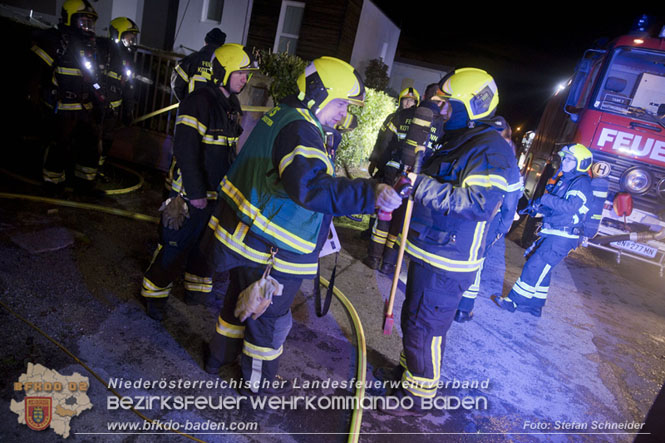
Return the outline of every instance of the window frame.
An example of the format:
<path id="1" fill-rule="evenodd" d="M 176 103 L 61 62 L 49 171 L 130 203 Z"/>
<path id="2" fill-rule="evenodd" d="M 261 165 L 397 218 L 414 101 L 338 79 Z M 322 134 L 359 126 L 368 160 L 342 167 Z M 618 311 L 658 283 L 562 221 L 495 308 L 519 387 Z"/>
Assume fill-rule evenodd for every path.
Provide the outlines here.
<path id="1" fill-rule="evenodd" d="M 210 0 L 203 0 L 203 4 L 201 14 L 201 23 L 213 23 L 221 25 L 224 15 L 224 9 L 226 1 L 222 0 L 222 8 L 221 15 L 219 21 L 208 18 L 208 14 L 210 6 Z"/>
<path id="2" fill-rule="evenodd" d="M 283 32 L 283 28 L 284 24 L 287 7 L 295 7 L 303 9 L 303 13 L 306 6 L 305 2 L 290 0 L 283 0 L 281 6 L 278 23 L 273 46 L 273 52 L 276 53 L 278 52 L 279 44 L 282 37 L 287 37 L 292 39 L 299 40 L 299 35 L 290 34 Z M 301 22 L 301 28 L 302 26 L 302 20 Z M 303 15 L 304 18 L 304 12 Z"/>

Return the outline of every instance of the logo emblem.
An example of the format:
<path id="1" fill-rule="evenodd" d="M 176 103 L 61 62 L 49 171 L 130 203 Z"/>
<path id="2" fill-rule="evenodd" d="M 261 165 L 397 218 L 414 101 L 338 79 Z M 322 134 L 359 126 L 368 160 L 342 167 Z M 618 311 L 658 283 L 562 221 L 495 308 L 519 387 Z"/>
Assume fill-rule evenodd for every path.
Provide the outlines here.
<path id="1" fill-rule="evenodd" d="M 28 427 L 36 431 L 41 431 L 48 428 L 52 417 L 52 398 L 48 397 L 25 397 L 25 420 Z"/>
<path id="2" fill-rule="evenodd" d="M 611 171 L 611 165 L 608 163 L 603 161 L 599 161 L 599 162 L 594 163 L 592 167 L 593 176 L 599 178 L 603 178 L 608 177 Z"/>

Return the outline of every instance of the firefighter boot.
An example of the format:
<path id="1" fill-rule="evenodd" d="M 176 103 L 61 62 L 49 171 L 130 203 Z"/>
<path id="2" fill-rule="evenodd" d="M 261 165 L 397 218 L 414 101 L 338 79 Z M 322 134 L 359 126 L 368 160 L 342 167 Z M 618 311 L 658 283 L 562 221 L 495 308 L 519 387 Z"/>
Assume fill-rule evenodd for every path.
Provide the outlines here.
<path id="1" fill-rule="evenodd" d="M 401 365 L 397 365 L 392 367 L 381 367 L 377 368 L 372 372 L 375 378 L 380 381 L 396 381 L 401 380 L 404 370 L 404 369 Z"/>
<path id="2" fill-rule="evenodd" d="M 457 310 L 454 317 L 454 321 L 460 323 L 462 323 L 470 321 L 473 319 L 473 312 L 469 312 L 465 311 Z"/>
<path id="3" fill-rule="evenodd" d="M 506 297 L 501 297 L 495 294 L 490 297 L 493 302 L 500 308 L 504 310 L 508 311 L 512 313 L 516 311 L 517 306 L 514 302 Z"/>
<path id="4" fill-rule="evenodd" d="M 379 272 L 386 275 L 393 275 L 397 266 L 394 264 L 384 262 L 381 267 L 380 266 Z"/>
<path id="5" fill-rule="evenodd" d="M 258 396 L 285 396 L 291 393 L 294 388 L 293 381 L 285 378 L 280 375 L 276 375 L 272 381 L 268 381 L 263 378 L 260 383 L 260 389 L 255 393 L 243 383 L 237 389 L 240 394 L 247 397 Z"/>
<path id="6" fill-rule="evenodd" d="M 371 256 L 368 256 L 363 259 L 363 263 L 371 269 L 374 270 L 378 270 L 380 266 L 381 261 L 380 258 L 375 257 Z"/>
<path id="7" fill-rule="evenodd" d="M 153 319 L 160 322 L 164 319 L 166 308 L 167 298 L 148 298 L 146 301 L 146 311 L 148 316 Z"/>

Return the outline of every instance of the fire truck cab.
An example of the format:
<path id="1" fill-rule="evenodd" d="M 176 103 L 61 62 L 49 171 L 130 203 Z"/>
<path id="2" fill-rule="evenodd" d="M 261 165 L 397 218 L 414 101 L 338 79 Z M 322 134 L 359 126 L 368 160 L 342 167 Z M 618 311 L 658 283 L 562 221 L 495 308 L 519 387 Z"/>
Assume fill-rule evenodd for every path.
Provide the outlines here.
<path id="1" fill-rule="evenodd" d="M 609 179 L 610 191 L 605 204 L 598 234 L 587 245 L 614 252 L 619 262 L 623 255 L 657 265 L 662 277 L 665 266 L 665 27 L 656 35 L 648 31 L 648 19 L 643 16 L 632 33 L 614 39 L 602 48 L 587 50 L 565 89 L 561 90 L 550 99 L 542 116 L 524 161 L 525 199 L 532 200 L 542 195 L 548 180 L 556 174 L 560 160 L 556 154 L 565 144 L 582 143 L 592 151 L 594 157 L 593 176 Z M 529 217 L 524 230 L 522 245 L 530 242 L 538 222 Z"/>

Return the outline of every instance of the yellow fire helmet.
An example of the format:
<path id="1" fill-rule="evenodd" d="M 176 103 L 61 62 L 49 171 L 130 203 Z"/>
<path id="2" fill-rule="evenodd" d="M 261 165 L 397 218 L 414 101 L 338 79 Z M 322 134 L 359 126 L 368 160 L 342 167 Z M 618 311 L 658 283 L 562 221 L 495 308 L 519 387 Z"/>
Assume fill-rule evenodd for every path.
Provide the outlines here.
<path id="1" fill-rule="evenodd" d="M 398 104 L 402 105 L 401 104 L 401 102 L 403 98 L 412 98 L 416 101 L 415 106 L 418 106 L 420 103 L 420 96 L 418 92 L 415 88 L 411 87 L 408 87 L 401 91 L 398 97 Z"/>
<path id="2" fill-rule="evenodd" d="M 75 19 L 77 15 L 90 17 L 93 21 L 97 20 L 98 16 L 95 10 L 87 0 L 66 0 L 63 4 L 61 10 L 61 23 L 65 26 L 76 26 Z"/>
<path id="3" fill-rule="evenodd" d="M 231 73 L 237 71 L 256 71 L 259 69 L 257 64 L 252 55 L 245 51 L 244 47 L 240 44 L 233 43 L 229 43 L 221 46 L 216 49 L 212 60 L 213 64 L 212 81 L 218 85 L 226 86 Z M 251 77 L 252 72 L 249 72 L 248 81 Z"/>
<path id="4" fill-rule="evenodd" d="M 573 156 L 576 160 L 577 163 L 576 170 L 580 172 L 587 172 L 591 168 L 593 161 L 593 157 L 592 153 L 588 148 L 581 144 L 577 143 L 578 144 L 571 144 L 563 147 L 557 154 L 563 159 L 564 156 L 569 155 Z"/>
<path id="5" fill-rule="evenodd" d="M 494 80 L 486 71 L 476 68 L 462 68 L 454 71 L 443 78 L 439 83 L 439 88 L 443 93 L 443 97 L 451 101 L 457 101 L 463 103 L 468 113 L 471 120 L 475 120 L 490 116 L 497 106 L 499 102 L 499 96 L 496 84 Z"/>
<path id="6" fill-rule="evenodd" d="M 297 79 L 297 84 L 299 91 L 298 99 L 304 102 L 308 108 L 314 112 L 324 107 L 334 99 L 346 99 L 349 103 L 361 106 L 364 104 L 365 92 L 364 84 L 358 72 L 349 64 L 335 57 L 324 56 L 314 60 Z"/>
<path id="7" fill-rule="evenodd" d="M 138 27 L 136 23 L 132 20 L 126 17 L 118 17 L 113 19 L 110 23 L 109 30 L 109 35 L 111 40 L 117 44 L 122 41 L 126 47 L 130 48 L 136 45 L 135 39 L 133 43 L 128 41 L 123 40 L 123 33 L 134 33 L 138 34 L 140 32 Z"/>

